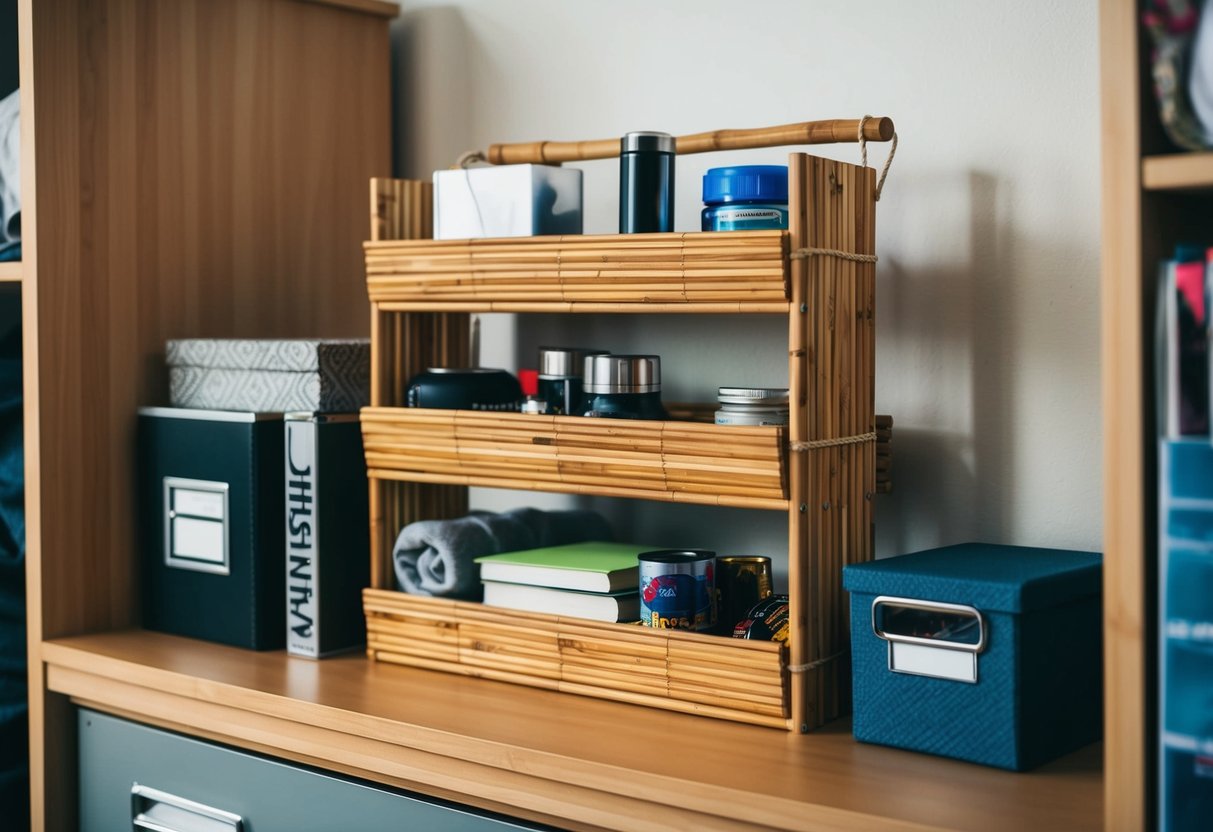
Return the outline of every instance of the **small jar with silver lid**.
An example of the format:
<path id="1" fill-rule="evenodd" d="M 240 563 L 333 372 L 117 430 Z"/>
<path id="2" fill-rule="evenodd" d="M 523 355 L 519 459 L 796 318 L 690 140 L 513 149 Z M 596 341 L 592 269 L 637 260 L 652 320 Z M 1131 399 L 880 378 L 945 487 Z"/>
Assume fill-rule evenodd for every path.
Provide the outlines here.
<path id="1" fill-rule="evenodd" d="M 539 350 L 538 397 L 547 402 L 547 412 L 553 414 L 580 415 L 583 410 L 583 377 L 586 356 L 604 355 L 606 351 L 578 348 L 540 346 Z"/>
<path id="2" fill-rule="evenodd" d="M 662 420 L 669 417 L 661 403 L 660 357 L 655 355 L 598 355 L 585 358 L 583 385 L 587 402 L 584 416 L 591 417 Z"/>
<path id="3" fill-rule="evenodd" d="M 720 425 L 749 426 L 786 426 L 789 422 L 789 392 L 787 388 L 761 388 L 721 387 L 718 391 L 718 397 L 721 407 L 715 414 L 715 424 Z"/>

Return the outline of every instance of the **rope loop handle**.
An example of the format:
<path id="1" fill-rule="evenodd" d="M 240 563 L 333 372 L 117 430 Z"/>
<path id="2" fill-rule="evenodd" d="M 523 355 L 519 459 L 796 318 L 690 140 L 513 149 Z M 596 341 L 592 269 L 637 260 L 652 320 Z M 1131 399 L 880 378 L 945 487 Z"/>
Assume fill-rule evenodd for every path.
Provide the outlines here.
<path id="1" fill-rule="evenodd" d="M 477 150 L 470 150 L 464 152 L 459 155 L 451 169 L 466 169 L 477 163 L 487 164 L 488 160 L 484 152 Z"/>
<path id="2" fill-rule="evenodd" d="M 883 187 L 898 146 L 898 135 L 894 129 L 890 151 L 884 163 L 875 188 L 875 202 L 880 200 Z M 861 165 L 867 168 L 867 140 L 864 130 L 865 123 L 874 117 L 866 114 L 859 120 L 858 137 L 861 154 Z"/>

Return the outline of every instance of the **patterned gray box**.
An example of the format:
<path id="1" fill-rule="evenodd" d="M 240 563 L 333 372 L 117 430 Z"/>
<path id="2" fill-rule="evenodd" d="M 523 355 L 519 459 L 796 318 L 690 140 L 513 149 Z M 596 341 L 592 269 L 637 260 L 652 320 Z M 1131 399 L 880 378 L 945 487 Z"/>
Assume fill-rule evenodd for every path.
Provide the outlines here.
<path id="1" fill-rule="evenodd" d="M 271 412 L 299 411 L 353 412 L 369 403 L 370 373 L 370 346 L 368 340 L 321 340 L 189 339 L 168 341 L 166 352 L 170 373 L 170 399 L 173 407 Z"/>

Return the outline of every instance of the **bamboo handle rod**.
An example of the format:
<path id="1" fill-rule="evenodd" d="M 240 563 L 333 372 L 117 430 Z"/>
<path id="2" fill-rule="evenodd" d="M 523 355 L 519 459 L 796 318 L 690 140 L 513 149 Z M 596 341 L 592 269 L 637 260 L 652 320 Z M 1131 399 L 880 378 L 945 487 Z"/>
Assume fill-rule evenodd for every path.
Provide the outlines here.
<path id="1" fill-rule="evenodd" d="M 837 119 L 798 123 L 765 128 L 722 130 L 676 137 L 676 153 L 683 154 L 792 145 L 821 144 L 858 141 L 859 119 Z M 619 157 L 620 138 L 573 142 L 537 142 L 490 145 L 487 160 L 493 164 L 555 163 Z M 871 117 L 864 124 L 864 137 L 869 141 L 890 141 L 894 132 L 893 120 L 887 117 Z"/>

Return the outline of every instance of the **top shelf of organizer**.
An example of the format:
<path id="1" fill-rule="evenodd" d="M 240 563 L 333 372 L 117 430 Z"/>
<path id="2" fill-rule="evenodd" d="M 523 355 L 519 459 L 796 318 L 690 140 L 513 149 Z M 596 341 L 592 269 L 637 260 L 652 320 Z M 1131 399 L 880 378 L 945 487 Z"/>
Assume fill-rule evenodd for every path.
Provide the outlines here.
<path id="1" fill-rule="evenodd" d="M 560 236 L 463 240 L 395 240 L 364 243 L 369 297 L 382 311 L 491 312 L 785 313 L 789 310 L 788 231 L 762 231 Z"/>

